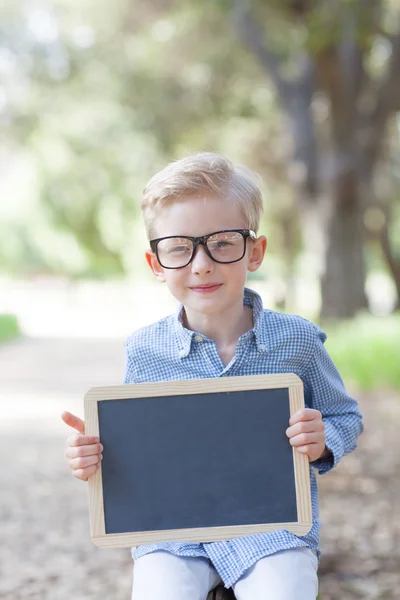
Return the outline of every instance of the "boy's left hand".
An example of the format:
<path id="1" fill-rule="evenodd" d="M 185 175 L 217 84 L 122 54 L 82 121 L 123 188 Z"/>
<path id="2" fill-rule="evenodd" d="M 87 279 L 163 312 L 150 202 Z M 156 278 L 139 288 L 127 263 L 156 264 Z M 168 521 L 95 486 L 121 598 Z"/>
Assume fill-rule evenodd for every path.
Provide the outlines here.
<path id="1" fill-rule="evenodd" d="M 325 427 L 322 418 L 321 412 L 317 410 L 308 408 L 304 408 L 292 415 L 289 421 L 290 427 L 285 431 L 288 437 L 291 445 L 295 447 L 300 453 L 308 455 L 310 463 L 324 456 L 331 454 L 325 445 Z"/>

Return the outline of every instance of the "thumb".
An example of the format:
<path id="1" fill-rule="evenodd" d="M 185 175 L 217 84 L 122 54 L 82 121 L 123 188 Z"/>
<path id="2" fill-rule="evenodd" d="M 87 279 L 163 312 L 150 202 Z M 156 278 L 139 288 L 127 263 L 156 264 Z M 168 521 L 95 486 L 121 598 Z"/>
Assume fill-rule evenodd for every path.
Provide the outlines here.
<path id="1" fill-rule="evenodd" d="M 61 415 L 62 420 L 69 426 L 73 428 L 79 432 L 80 433 L 85 434 L 85 425 L 84 421 L 75 415 L 67 411 L 64 411 Z"/>

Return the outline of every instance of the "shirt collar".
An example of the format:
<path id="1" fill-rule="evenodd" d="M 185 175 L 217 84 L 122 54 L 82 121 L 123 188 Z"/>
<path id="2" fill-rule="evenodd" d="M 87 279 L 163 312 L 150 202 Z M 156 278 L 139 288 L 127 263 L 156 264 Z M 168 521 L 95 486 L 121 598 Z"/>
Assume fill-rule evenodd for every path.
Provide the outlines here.
<path id="1" fill-rule="evenodd" d="M 253 310 L 253 329 L 243 335 L 253 335 L 259 349 L 263 351 L 267 350 L 266 342 L 263 339 L 263 305 L 261 297 L 255 291 L 248 288 L 244 288 L 244 295 L 243 304 L 247 306 L 251 306 Z M 195 335 L 201 335 L 204 339 L 208 339 L 203 335 L 185 328 L 183 324 L 183 318 L 184 306 L 180 304 L 174 314 L 174 328 L 178 345 L 180 358 L 186 357 L 190 352 L 193 339 Z"/>

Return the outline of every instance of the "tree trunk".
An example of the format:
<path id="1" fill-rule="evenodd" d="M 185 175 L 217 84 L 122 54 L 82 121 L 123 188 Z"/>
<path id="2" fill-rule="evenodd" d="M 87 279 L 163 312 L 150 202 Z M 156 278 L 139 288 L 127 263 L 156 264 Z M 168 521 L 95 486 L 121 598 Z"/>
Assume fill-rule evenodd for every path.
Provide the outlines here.
<path id="1" fill-rule="evenodd" d="M 325 270 L 321 283 L 322 303 L 321 319 L 345 319 L 354 317 L 360 309 L 369 308 L 364 288 L 365 278 L 365 267 L 363 251 L 364 241 L 364 231 L 363 216 L 358 195 L 358 186 L 357 177 L 354 171 L 348 172 L 337 179 L 334 191 L 335 198 L 332 204 L 332 211 L 328 223 L 328 228 Z"/>
<path id="2" fill-rule="evenodd" d="M 373 0 L 347 3 L 346 10 L 316 11 L 307 3 L 296 9 L 296 18 L 302 17 L 312 39 L 315 28 L 311 24 L 310 14 L 328 27 L 329 34 L 313 55 L 297 51 L 298 76 L 294 78 L 284 77 L 284 62 L 272 48 L 267 32 L 262 26 L 252 2 L 235 0 L 233 13 L 238 31 L 245 44 L 255 55 L 274 83 L 282 108 L 288 119 L 294 145 L 292 162 L 289 175 L 300 201 L 302 226 L 305 232 L 304 243 L 307 250 L 313 249 L 317 263 L 326 258 L 321 285 L 323 318 L 350 318 L 368 305 L 364 289 L 365 271 L 363 252 L 363 215 L 365 204 L 361 203 L 361 194 L 359 188 L 361 162 L 371 166 L 367 173 L 371 172 L 381 153 L 384 136 L 390 114 L 399 109 L 400 30 L 391 38 L 391 53 L 387 70 L 379 82 L 370 82 L 364 67 L 366 49 L 360 38 L 361 31 L 375 33 L 379 25 L 381 3 Z M 310 105 L 316 90 L 323 90 L 330 103 L 330 119 L 331 125 L 330 148 L 335 154 L 335 172 L 329 175 L 335 192 L 324 197 L 321 193 L 325 178 L 316 144 L 316 126 L 310 113 Z M 370 108 L 362 101 L 369 82 L 371 90 L 377 89 L 369 99 Z M 330 214 L 325 221 L 326 207 Z"/>
<path id="3" fill-rule="evenodd" d="M 390 203 L 389 208 L 386 213 L 385 217 L 386 217 L 379 237 L 383 255 L 390 273 L 391 273 L 396 290 L 397 296 L 397 300 L 395 310 L 400 310 L 400 259 L 396 258 L 390 239 L 389 225 L 391 216 Z"/>

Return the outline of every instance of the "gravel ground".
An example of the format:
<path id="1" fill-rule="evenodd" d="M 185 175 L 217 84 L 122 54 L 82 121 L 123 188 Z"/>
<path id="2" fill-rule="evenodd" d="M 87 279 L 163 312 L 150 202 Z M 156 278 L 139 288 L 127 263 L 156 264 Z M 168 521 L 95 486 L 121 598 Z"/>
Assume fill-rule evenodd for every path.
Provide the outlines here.
<path id="1" fill-rule="evenodd" d="M 107 550 L 98 548 L 90 541 L 87 486 L 71 477 L 64 456 L 65 440 L 70 431 L 60 420 L 59 415 L 65 409 L 83 415 L 82 396 L 93 385 L 108 385 L 122 380 L 123 346 L 121 340 L 31 340 L 27 339 L 0 346 L 0 452 L 3 484 L 0 491 L 0 598 L 8 600 L 37 599 L 67 600 L 130 599 L 132 563 L 128 549 Z M 319 478 L 323 532 L 321 544 L 323 555 L 320 567 L 320 599 L 325 600 L 400 599 L 400 457 L 398 440 L 400 425 L 400 392 L 382 392 L 358 396 L 366 427 L 356 452 L 345 458 L 333 472 Z"/>

